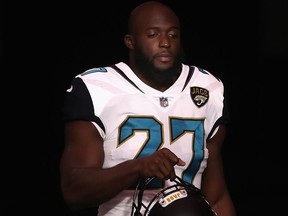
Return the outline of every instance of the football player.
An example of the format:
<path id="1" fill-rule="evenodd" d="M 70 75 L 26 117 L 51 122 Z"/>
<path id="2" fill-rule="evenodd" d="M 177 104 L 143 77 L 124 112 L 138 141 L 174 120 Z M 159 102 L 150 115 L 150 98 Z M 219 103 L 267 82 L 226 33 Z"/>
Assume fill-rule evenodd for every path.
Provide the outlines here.
<path id="1" fill-rule="evenodd" d="M 147 189 L 142 201 L 147 204 L 162 189 L 171 185 L 177 176 L 201 189 L 215 212 L 220 216 L 232 216 L 236 214 L 232 200 L 226 185 L 222 166 L 221 149 L 225 136 L 226 126 L 228 119 L 225 103 L 224 86 L 220 79 L 204 69 L 183 63 L 183 51 L 181 41 L 181 32 L 179 20 L 174 11 L 164 4 L 154 1 L 148 1 L 135 8 L 130 14 L 127 33 L 124 38 L 124 42 L 129 52 L 129 63 L 120 62 L 106 66 L 92 68 L 76 76 L 71 83 L 71 87 L 67 91 L 63 112 L 65 122 L 65 146 L 60 165 L 63 197 L 69 206 L 74 209 L 85 208 L 93 206 L 99 206 L 99 215 L 114 216 L 126 216 L 131 214 L 135 186 L 139 180 L 151 177 L 155 177 L 160 180 L 154 182 L 153 186 Z"/>

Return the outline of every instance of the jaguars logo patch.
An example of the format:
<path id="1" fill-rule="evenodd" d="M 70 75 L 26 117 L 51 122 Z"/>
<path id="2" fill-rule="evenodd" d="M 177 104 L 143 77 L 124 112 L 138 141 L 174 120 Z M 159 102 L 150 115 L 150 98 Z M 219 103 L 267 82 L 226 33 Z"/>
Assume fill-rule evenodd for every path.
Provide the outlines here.
<path id="1" fill-rule="evenodd" d="M 192 100 L 196 106 L 200 108 L 200 107 L 204 106 L 207 102 L 209 98 L 209 92 L 208 90 L 201 87 L 193 86 L 195 87 L 190 87 L 190 95 L 192 99 Z"/>

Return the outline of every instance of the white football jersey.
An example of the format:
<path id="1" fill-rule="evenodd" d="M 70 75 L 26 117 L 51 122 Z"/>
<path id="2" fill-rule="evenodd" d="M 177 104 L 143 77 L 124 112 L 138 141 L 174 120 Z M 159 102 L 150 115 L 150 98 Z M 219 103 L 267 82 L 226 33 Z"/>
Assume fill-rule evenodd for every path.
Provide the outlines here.
<path id="1" fill-rule="evenodd" d="M 197 187 L 201 188 L 201 177 L 207 163 L 208 153 L 206 146 L 206 140 L 213 136 L 219 124 L 226 124 L 228 119 L 224 101 L 224 87 L 221 81 L 209 72 L 198 67 L 182 64 L 182 72 L 174 84 L 163 92 L 153 89 L 138 78 L 126 63 L 121 62 L 108 67 L 94 68 L 76 76 L 72 82 L 71 88 L 68 89 L 63 111 L 65 120 L 85 120 L 92 121 L 98 129 L 104 140 L 105 158 L 103 168 L 109 168 L 130 159 L 144 157 L 151 154 L 161 148 L 166 147 L 187 163 L 184 167 L 175 166 L 176 174 L 184 180 L 193 184 Z M 109 201 L 99 207 L 99 215 L 110 215 L 125 216 L 130 215 L 134 190 L 125 190 Z M 148 202 L 152 196 L 144 198 Z M 172 184 L 168 180 L 165 185 Z"/>

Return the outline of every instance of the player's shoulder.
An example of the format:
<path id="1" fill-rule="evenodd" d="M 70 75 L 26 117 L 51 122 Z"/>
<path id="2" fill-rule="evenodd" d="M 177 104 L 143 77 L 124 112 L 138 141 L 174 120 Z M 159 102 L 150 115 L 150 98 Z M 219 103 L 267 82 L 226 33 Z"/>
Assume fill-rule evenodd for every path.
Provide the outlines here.
<path id="1" fill-rule="evenodd" d="M 115 65 L 119 65 L 126 64 L 121 62 L 122 63 L 119 63 L 107 66 L 101 66 L 88 69 L 81 73 L 76 76 L 83 79 L 95 79 L 103 77 L 112 76 L 115 72 Z"/>
<path id="2" fill-rule="evenodd" d="M 194 76 L 199 77 L 197 78 L 213 81 L 220 82 L 220 83 L 222 82 L 221 79 L 212 72 L 211 71 L 199 66 L 191 65 L 184 65 L 185 67 L 189 67 L 189 70 L 193 72 Z"/>

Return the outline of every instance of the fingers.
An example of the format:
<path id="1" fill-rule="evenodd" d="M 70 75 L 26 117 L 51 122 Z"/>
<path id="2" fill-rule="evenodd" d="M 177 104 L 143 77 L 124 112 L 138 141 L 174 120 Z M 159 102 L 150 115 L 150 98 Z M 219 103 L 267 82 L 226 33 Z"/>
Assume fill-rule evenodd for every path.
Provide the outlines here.
<path id="1" fill-rule="evenodd" d="M 178 158 L 172 157 L 174 158 L 168 157 L 165 156 L 167 155 L 162 155 L 161 162 L 159 168 L 159 170 L 163 176 L 164 179 L 166 180 L 171 179 L 169 180 L 173 180 L 177 177 L 176 176 L 175 172 L 174 167 L 178 160 Z"/>
<path id="2" fill-rule="evenodd" d="M 185 166 L 186 165 L 185 161 L 184 161 L 181 159 L 179 157 L 175 165 L 181 166 Z"/>
<path id="3" fill-rule="evenodd" d="M 185 165 L 185 161 L 184 161 L 180 158 L 176 156 L 173 152 L 166 148 L 164 148 L 160 150 L 157 152 L 161 152 L 164 156 L 164 158 L 167 158 L 170 162 L 174 167 L 174 165 L 183 166 Z"/>
<path id="4" fill-rule="evenodd" d="M 146 158 L 145 159 L 146 162 L 144 166 L 142 166 L 143 170 L 139 171 L 141 172 L 148 177 L 157 177 L 161 179 L 166 180 L 171 179 L 169 180 L 174 180 L 176 177 L 174 166 L 176 165 L 180 166 L 184 166 L 186 164 L 185 163 L 182 159 L 178 158 L 175 154 L 168 149 L 164 148 L 159 150 L 150 156 Z"/>

